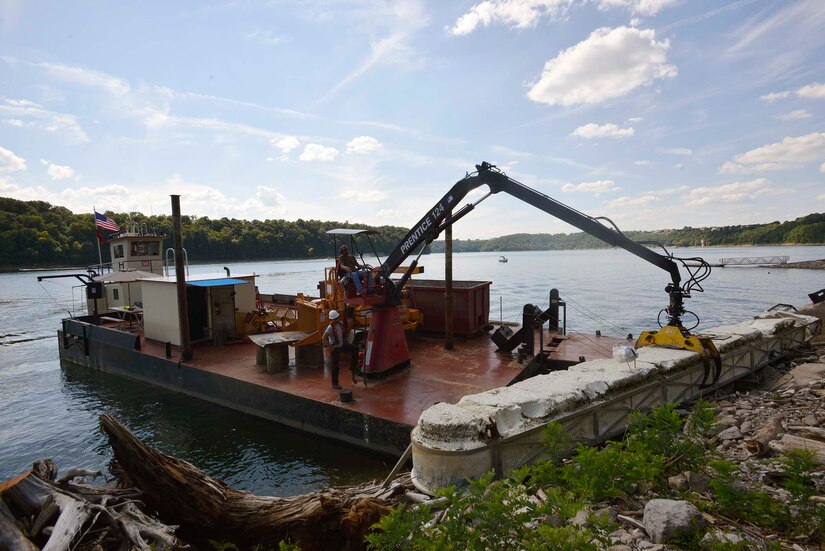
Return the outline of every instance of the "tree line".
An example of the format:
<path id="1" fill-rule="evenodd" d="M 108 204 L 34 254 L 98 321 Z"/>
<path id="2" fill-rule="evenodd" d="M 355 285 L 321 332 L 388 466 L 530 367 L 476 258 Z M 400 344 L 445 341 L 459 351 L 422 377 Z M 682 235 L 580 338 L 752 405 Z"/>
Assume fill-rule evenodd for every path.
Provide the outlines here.
<path id="1" fill-rule="evenodd" d="M 704 228 L 685 227 L 681 229 L 672 229 L 652 231 L 628 231 L 623 234 L 633 241 L 660 244 L 671 247 L 778 245 L 816 245 L 825 244 L 825 213 L 814 213 L 791 221 L 781 222 L 777 221 L 766 224 L 739 225 Z M 453 250 L 457 252 L 484 252 L 540 250 L 566 250 L 604 248 L 611 246 L 597 238 L 582 232 L 551 234 L 513 234 L 490 239 L 472 240 L 453 240 Z M 444 252 L 444 241 L 435 241 L 431 247 L 432 252 Z"/>
<path id="2" fill-rule="evenodd" d="M 190 259 L 205 262 L 233 260 L 299 259 L 329 257 L 335 254 L 331 237 L 325 233 L 332 228 L 369 228 L 379 233 L 370 237 L 380 255 L 386 255 L 398 245 L 409 229 L 396 226 L 370 226 L 333 221 L 303 220 L 266 220 L 212 219 L 202 216 L 182 215 L 182 239 Z M 23 201 L 0 196 L 0 268 L 8 270 L 23 267 L 80 266 L 98 263 L 93 213 L 76 214 L 65 208 L 42 201 Z M 658 242 L 671 247 L 693 246 L 744 245 L 825 244 L 825 214 L 811 214 L 792 221 L 765 224 L 649 231 L 626 231 L 627 237 L 636 241 Z M 454 240 L 454 251 L 461 252 L 577 249 L 608 247 L 602 241 L 583 233 L 564 234 L 515 234 L 484 240 Z M 172 221 L 169 215 L 147 216 L 139 212 L 117 213 L 109 211 L 104 213 L 117 222 L 123 231 L 134 226 L 167 235 L 165 246 L 171 246 Z M 430 245 L 433 252 L 443 252 L 443 240 Z M 108 246 L 105 246 L 103 261 L 108 261 Z"/>

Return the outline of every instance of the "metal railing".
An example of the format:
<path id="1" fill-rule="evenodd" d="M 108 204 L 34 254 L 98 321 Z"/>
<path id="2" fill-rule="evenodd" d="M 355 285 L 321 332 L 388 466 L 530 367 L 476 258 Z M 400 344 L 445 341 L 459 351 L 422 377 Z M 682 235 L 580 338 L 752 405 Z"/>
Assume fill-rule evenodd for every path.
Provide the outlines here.
<path id="1" fill-rule="evenodd" d="M 772 265 L 779 264 L 786 264 L 789 260 L 790 256 L 764 256 L 760 257 L 719 258 L 719 264 L 723 266 L 728 265 L 764 265 L 768 264 Z"/>

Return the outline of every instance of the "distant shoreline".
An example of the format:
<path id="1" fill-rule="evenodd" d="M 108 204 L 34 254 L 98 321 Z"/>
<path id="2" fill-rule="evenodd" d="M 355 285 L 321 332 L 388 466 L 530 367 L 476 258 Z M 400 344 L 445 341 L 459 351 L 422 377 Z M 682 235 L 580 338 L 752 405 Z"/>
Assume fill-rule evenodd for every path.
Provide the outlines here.
<path id="1" fill-rule="evenodd" d="M 825 269 L 825 259 L 819 259 L 821 260 L 803 261 L 795 262 L 791 262 L 784 264 L 779 264 L 771 266 L 773 268 L 803 269 Z"/>

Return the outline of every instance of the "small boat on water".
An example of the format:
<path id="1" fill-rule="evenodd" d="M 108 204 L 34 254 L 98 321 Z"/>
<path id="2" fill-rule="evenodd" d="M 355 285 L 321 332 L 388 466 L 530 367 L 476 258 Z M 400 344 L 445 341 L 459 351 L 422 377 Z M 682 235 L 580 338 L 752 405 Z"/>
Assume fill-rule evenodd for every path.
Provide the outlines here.
<path id="1" fill-rule="evenodd" d="M 499 257 L 498 261 L 504 263 L 508 262 L 508 259 L 504 256 L 503 255 Z"/>

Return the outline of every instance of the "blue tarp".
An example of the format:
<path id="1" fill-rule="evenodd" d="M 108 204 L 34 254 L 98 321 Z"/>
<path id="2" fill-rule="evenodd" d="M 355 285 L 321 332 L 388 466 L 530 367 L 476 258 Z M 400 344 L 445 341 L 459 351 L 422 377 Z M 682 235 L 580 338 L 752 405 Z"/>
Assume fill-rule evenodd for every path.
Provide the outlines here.
<path id="1" fill-rule="evenodd" d="M 222 286 L 243 284 L 250 283 L 249 281 L 240 279 L 230 278 L 223 278 L 219 279 L 209 280 L 194 281 L 190 281 L 186 284 L 199 287 L 207 287 Z"/>

